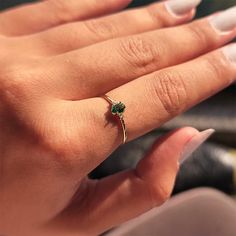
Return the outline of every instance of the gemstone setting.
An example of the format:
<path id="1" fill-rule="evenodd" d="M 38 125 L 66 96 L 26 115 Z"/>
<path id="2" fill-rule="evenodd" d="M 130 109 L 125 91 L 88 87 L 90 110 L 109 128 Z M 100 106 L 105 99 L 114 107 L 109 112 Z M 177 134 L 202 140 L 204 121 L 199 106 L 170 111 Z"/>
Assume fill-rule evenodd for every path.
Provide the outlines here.
<path id="1" fill-rule="evenodd" d="M 111 108 L 111 111 L 113 115 L 122 115 L 124 112 L 126 107 L 122 102 L 118 102 L 120 103 L 113 104 Z"/>

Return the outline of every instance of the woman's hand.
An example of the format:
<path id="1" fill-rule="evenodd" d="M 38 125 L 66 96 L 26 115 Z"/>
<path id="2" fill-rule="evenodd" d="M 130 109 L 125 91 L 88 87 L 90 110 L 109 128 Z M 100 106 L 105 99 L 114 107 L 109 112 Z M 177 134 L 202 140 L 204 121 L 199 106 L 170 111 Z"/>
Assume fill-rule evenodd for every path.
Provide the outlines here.
<path id="1" fill-rule="evenodd" d="M 103 161 L 112 152 L 120 145 L 122 137 L 121 129 L 110 113 L 110 106 L 102 96 L 106 94 L 116 100 L 120 100 L 126 104 L 125 120 L 130 140 L 137 138 L 226 87 L 232 83 L 236 76 L 236 48 L 234 44 L 221 48 L 225 44 L 232 40 L 236 34 L 236 9 L 183 25 L 177 26 L 191 20 L 195 12 L 194 8 L 199 1 L 195 0 L 179 0 L 154 4 L 148 7 L 107 15 L 126 6 L 131 0 L 88 0 L 84 1 L 48 0 L 4 12 L 0 16 L 1 47 L 0 64 L 0 234 L 13 235 L 36 235 L 35 230 L 49 229 L 58 231 L 55 235 L 96 235 L 163 203 L 170 195 L 178 168 L 179 159 L 186 155 L 186 146 L 190 139 L 203 139 L 204 135 L 192 128 L 180 129 L 157 141 L 148 155 L 140 162 L 135 170 L 129 170 L 104 179 L 100 181 L 93 181 L 86 178 L 87 174 Z"/>

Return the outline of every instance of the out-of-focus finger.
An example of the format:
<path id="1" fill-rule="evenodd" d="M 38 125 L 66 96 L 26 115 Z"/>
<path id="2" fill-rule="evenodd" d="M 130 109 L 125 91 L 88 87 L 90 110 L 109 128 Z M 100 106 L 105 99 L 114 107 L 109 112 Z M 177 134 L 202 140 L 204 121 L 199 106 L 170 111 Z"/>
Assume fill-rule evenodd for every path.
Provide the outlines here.
<path id="1" fill-rule="evenodd" d="M 100 0 L 102 1 L 88 0 L 49 0 L 43 1 L 37 3 L 33 3 L 14 8 L 1 13 L 0 16 L 0 32 L 5 35 L 12 36 L 30 34 L 44 30 L 57 25 L 72 21 L 78 20 L 82 20 L 103 15 L 117 11 L 123 8 L 129 4 L 132 0 Z"/>

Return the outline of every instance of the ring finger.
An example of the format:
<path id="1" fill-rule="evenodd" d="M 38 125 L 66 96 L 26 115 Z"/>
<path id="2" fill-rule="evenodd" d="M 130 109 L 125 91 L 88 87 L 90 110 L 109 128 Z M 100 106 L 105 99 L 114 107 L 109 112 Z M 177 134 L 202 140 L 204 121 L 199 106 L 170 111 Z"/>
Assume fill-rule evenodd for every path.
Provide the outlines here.
<path id="1" fill-rule="evenodd" d="M 213 52 L 189 62 L 173 67 L 156 72 L 140 78 L 111 91 L 108 95 L 117 101 L 121 100 L 126 105 L 127 109 L 124 115 L 128 133 L 129 140 L 136 138 L 158 127 L 165 122 L 226 87 L 230 85 L 236 78 L 236 44 L 232 44 L 222 49 Z M 121 134 L 122 130 L 116 122 L 109 111 L 109 104 L 102 98 L 91 98 L 93 99 L 72 102 L 74 111 L 78 111 L 78 115 L 84 110 L 83 117 L 89 117 L 90 123 L 86 130 L 90 139 L 93 144 L 90 148 L 90 153 L 93 153 L 91 162 L 97 164 L 101 162 L 101 158 L 108 156 L 121 142 Z M 88 172 L 95 167 L 95 165 L 88 168 Z M 96 141 L 99 136 L 99 142 Z"/>

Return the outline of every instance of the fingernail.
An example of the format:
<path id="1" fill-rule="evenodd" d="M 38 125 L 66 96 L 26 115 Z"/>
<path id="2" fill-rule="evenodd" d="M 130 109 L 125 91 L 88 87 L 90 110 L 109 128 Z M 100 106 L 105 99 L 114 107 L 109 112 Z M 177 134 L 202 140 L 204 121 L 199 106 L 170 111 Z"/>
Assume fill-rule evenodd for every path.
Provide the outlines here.
<path id="1" fill-rule="evenodd" d="M 236 63 L 236 43 L 233 43 L 229 45 L 224 47 L 223 50 L 224 55 L 225 53 L 226 58 L 228 58 L 230 62 L 231 61 L 232 63 Z"/>
<path id="2" fill-rule="evenodd" d="M 170 0 L 165 3 L 168 12 L 175 16 L 179 16 L 184 15 L 188 13 L 193 9 L 197 7 L 201 2 L 203 0 Z"/>
<path id="3" fill-rule="evenodd" d="M 210 18 L 210 22 L 213 27 L 217 31 L 224 34 L 224 33 L 228 33 L 234 30 L 235 30 L 236 26 L 236 7 L 232 7 L 218 14 L 217 14 Z"/>
<path id="4" fill-rule="evenodd" d="M 183 152 L 179 162 L 181 164 L 185 161 L 202 145 L 215 131 L 214 129 L 209 129 L 195 135 L 186 145 Z"/>

